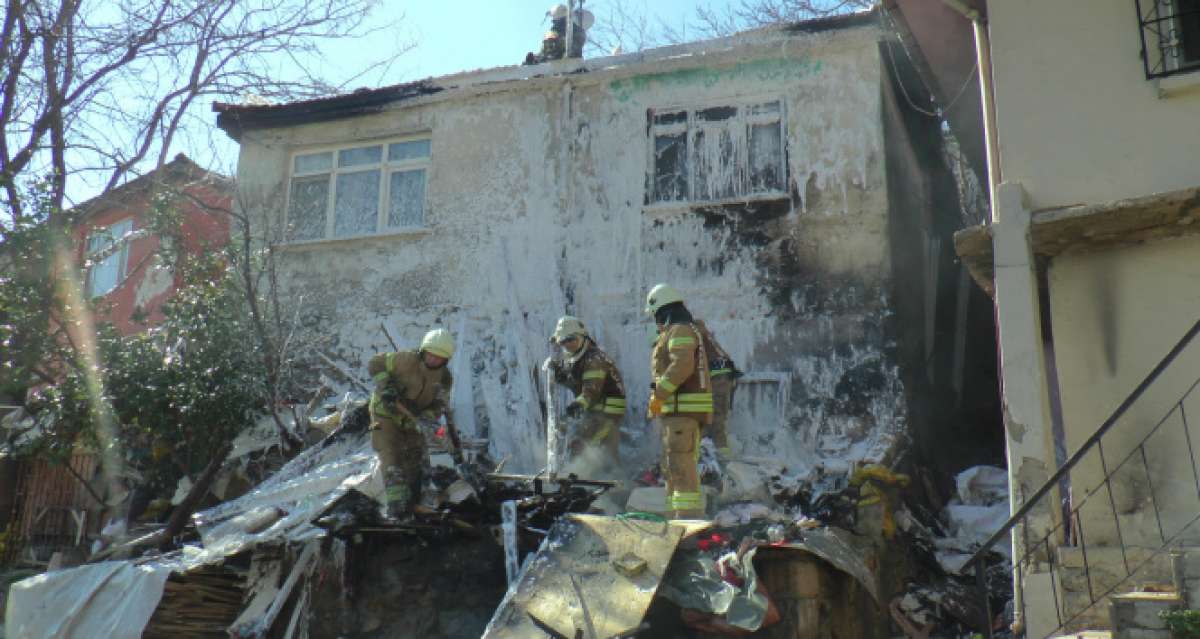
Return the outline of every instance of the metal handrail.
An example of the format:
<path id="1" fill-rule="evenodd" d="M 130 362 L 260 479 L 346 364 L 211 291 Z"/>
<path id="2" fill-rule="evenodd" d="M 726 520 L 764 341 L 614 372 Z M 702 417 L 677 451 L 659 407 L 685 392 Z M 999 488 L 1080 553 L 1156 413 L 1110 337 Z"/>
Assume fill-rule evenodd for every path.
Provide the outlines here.
<path id="1" fill-rule="evenodd" d="M 1030 497 L 1024 503 L 971 557 L 964 565 L 978 565 L 995 544 L 1023 520 L 1044 496 L 1057 486 L 1059 482 L 1099 441 L 1162 373 L 1190 343 L 1200 332 L 1200 319 L 1184 335 L 1181 339 L 1130 394 L 1064 464 Z"/>
<path id="2" fill-rule="evenodd" d="M 1098 449 L 1103 467 L 1104 461 L 1103 437 L 1190 344 L 1200 332 L 1200 320 L 1198 320 L 1069 459 L 1048 478 L 981 546 L 963 565 L 973 567 L 985 617 L 985 636 L 991 639 L 993 621 L 988 587 L 986 581 L 985 556 L 1019 524 L 1026 521 L 1030 513 L 1093 448 Z M 1104 466 L 1104 484 L 1108 485 L 1110 503 L 1112 499 L 1111 477 L 1140 449 L 1149 482 L 1149 466 L 1145 450 L 1146 443 L 1176 410 L 1180 410 L 1185 436 L 1188 431 L 1187 418 L 1183 412 L 1183 403 L 1200 384 L 1198 379 L 1167 414 L 1111 472 Z M 1063 622 L 1052 566 L 1050 584 L 1054 591 L 1055 607 L 1060 629 L 1099 602 L 1144 565 L 1148 558 L 1134 570 L 1129 570 L 1129 561 L 1125 554 L 1125 542 L 1120 541 L 1127 575 L 1097 598 L 1093 592 L 1090 574 L 1087 578 L 1090 603 Z M 1151 499 L 1164 549 L 1183 531 L 1176 532 L 1169 541 L 1165 536 L 1151 485 Z M 1190 438 L 1188 444 L 1198 493 L 1200 493 L 1200 473 L 1197 469 L 1195 457 Z M 1014 556 L 1015 581 L 1021 582 L 1021 565 L 1032 553 L 1020 558 Z M 1050 538 L 1060 526 L 1056 527 L 1034 545 L 1045 544 L 1046 553 L 1050 553 Z M 1086 545 L 1083 556 L 1085 575 L 1088 571 Z M 1078 520 L 1079 533 L 1081 544 L 1083 539 L 1082 520 Z M 1200 521 L 1199 514 L 1184 529 Z M 1077 518 L 1082 502 L 1071 514 Z M 1083 499 L 1085 503 L 1095 492 L 1090 492 Z M 1069 522 L 1064 521 L 1061 525 L 1065 531 Z M 1117 523 L 1117 536 L 1121 538 L 1119 523 Z M 1113 512 L 1116 518 L 1116 505 L 1112 504 Z M 1024 611 L 1024 601 L 1018 603 Z"/>

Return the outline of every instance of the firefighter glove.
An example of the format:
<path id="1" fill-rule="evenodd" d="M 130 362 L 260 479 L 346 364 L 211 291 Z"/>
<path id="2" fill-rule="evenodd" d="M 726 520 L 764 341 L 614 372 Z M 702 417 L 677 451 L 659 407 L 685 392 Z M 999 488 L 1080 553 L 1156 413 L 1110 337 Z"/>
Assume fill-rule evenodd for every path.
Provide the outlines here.
<path id="1" fill-rule="evenodd" d="M 649 401 L 648 408 L 648 414 L 651 419 L 659 416 L 662 414 L 663 406 L 662 400 L 657 397 L 652 395 Z"/>
<path id="2" fill-rule="evenodd" d="M 580 401 L 576 400 L 567 405 L 565 409 L 565 414 L 569 417 L 577 417 L 583 413 L 584 407 Z"/>

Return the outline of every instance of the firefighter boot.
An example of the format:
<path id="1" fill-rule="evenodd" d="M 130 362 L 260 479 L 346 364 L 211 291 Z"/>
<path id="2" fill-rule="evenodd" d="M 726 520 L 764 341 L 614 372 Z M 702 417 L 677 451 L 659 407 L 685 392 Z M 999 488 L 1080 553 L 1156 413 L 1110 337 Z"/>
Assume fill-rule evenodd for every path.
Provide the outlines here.
<path id="1" fill-rule="evenodd" d="M 409 485 L 405 479 L 405 474 L 401 468 L 393 466 L 387 468 L 384 473 L 385 491 L 385 517 L 392 522 L 400 522 L 411 518 L 412 502 Z"/>

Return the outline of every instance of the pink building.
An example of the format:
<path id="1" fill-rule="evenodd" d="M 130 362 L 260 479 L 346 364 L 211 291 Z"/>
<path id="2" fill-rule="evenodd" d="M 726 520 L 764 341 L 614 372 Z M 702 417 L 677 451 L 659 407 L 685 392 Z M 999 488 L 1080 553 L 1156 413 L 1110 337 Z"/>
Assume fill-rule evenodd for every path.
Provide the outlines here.
<path id="1" fill-rule="evenodd" d="M 230 238 L 229 212 L 232 202 L 233 180 L 204 170 L 182 154 L 160 168 L 75 208 L 77 220 L 73 229 L 77 263 L 84 265 L 81 276 L 85 294 L 98 301 L 96 322 L 110 321 L 122 335 L 134 334 L 162 320 L 162 305 L 179 289 L 180 277 L 162 265 L 156 256 L 162 239 L 147 231 L 157 196 L 167 196 L 182 216 L 183 241 L 188 255 L 198 255 L 221 246 Z M 13 521 L 12 536 L 0 546 L 0 562 L 11 562 L 19 556 L 36 561 L 46 561 L 52 553 L 85 543 L 88 536 L 97 533 L 102 523 L 98 504 L 78 478 L 92 476 L 97 468 L 94 453 L 79 451 L 70 457 L 70 469 L 35 458 L 0 465 L 0 528 Z"/>
<path id="2" fill-rule="evenodd" d="M 136 333 L 145 326 L 134 317 L 143 314 L 150 325 L 162 320 L 161 305 L 172 296 L 179 284 L 178 275 L 163 267 L 155 257 L 161 243 L 160 238 L 146 232 L 155 197 L 167 193 L 181 214 L 185 245 L 188 255 L 196 255 L 224 244 L 230 235 L 228 212 L 232 203 L 233 180 L 205 170 L 180 153 L 170 162 L 158 169 L 77 207 L 79 215 L 74 231 L 78 262 L 84 265 L 89 258 L 93 263 L 84 269 L 84 293 L 93 298 L 103 298 L 98 319 L 110 321 L 122 335 Z"/>

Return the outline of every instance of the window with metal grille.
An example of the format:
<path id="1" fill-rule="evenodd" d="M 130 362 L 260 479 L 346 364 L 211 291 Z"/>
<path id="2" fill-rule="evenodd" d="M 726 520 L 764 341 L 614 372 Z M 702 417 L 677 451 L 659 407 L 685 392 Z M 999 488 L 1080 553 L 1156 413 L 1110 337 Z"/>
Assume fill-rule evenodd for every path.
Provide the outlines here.
<path id="1" fill-rule="evenodd" d="M 785 195 L 786 162 L 783 108 L 781 100 L 686 109 L 663 109 L 649 113 L 649 149 L 650 157 L 646 204 L 658 204 L 676 202 L 714 202 Z"/>
<path id="2" fill-rule="evenodd" d="M 1159 78 L 1186 72 L 1200 70 L 1200 0 L 1135 0 L 1140 24 L 1143 62 L 1147 79 Z"/>

